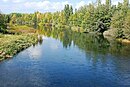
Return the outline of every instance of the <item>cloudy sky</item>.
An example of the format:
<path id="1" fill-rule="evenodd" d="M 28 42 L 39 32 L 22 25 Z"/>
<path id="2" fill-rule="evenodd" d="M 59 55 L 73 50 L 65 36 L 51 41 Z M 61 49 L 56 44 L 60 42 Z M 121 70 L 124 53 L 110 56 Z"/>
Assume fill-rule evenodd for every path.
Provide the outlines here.
<path id="1" fill-rule="evenodd" d="M 96 0 L 0 0 L 0 10 L 4 13 L 20 12 L 23 13 L 32 13 L 36 11 L 45 12 L 51 12 L 58 11 L 63 9 L 65 4 L 69 4 L 73 6 L 75 8 L 79 8 L 79 7 L 84 5 L 87 4 L 91 3 L 92 2 L 96 2 Z M 116 3 L 121 2 L 124 0 L 112 0 L 113 5 L 114 4 L 118 4 Z M 105 3 L 105 0 L 102 0 L 103 3 Z"/>

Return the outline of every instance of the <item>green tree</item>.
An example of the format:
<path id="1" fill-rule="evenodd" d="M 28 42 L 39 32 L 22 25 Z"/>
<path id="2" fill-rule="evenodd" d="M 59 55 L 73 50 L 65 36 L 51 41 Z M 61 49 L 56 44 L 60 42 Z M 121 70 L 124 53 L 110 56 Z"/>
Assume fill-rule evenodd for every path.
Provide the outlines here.
<path id="1" fill-rule="evenodd" d="M 128 7 L 129 5 L 129 0 L 124 0 L 124 6 Z"/>
<path id="2" fill-rule="evenodd" d="M 67 6 L 66 4 L 64 9 L 65 21 L 67 25 L 69 23 L 69 21 L 68 21 L 70 16 L 73 14 L 73 10 L 72 6 L 71 6 L 67 4 Z"/>
<path id="3" fill-rule="evenodd" d="M 66 22 L 67 24 L 70 14 L 69 5 L 67 5 L 69 4 L 65 5 L 64 12 Z"/>
<path id="4" fill-rule="evenodd" d="M 37 21 L 38 21 L 37 18 L 37 12 L 35 12 L 33 18 L 34 28 L 37 28 L 37 24 L 38 26 Z"/>
<path id="5" fill-rule="evenodd" d="M 6 15 L 5 15 L 1 13 L 0 14 L 0 33 L 3 32 L 1 33 L 5 33 L 6 30 L 5 30 L 7 27 L 7 22 Z"/>
<path id="6" fill-rule="evenodd" d="M 111 0 L 106 0 L 106 5 L 110 7 L 111 5 Z"/>
<path id="7" fill-rule="evenodd" d="M 97 0 L 98 7 L 99 6 L 101 5 L 101 0 Z"/>
<path id="8" fill-rule="evenodd" d="M 70 6 L 70 17 L 73 13 L 73 8 L 74 7 Z"/>
<path id="9" fill-rule="evenodd" d="M 130 41 L 130 8 L 127 12 L 126 17 L 125 15 L 124 28 L 124 32 L 125 38 L 129 39 Z"/>

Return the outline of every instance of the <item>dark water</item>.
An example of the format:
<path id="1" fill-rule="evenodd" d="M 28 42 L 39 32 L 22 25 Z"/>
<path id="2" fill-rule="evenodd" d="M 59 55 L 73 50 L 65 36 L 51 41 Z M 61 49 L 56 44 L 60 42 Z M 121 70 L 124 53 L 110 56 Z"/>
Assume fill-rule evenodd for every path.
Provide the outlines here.
<path id="1" fill-rule="evenodd" d="M 25 50 L 17 55 L 12 59 L 6 60 L 0 63 L 0 87 L 130 87 L 130 47 L 129 45 L 125 45 L 115 42 L 110 42 L 106 39 L 101 36 L 90 35 L 77 33 L 69 32 L 69 33 L 65 31 L 63 32 L 56 32 L 47 30 L 47 32 L 44 32 L 44 37 L 42 42 Z"/>

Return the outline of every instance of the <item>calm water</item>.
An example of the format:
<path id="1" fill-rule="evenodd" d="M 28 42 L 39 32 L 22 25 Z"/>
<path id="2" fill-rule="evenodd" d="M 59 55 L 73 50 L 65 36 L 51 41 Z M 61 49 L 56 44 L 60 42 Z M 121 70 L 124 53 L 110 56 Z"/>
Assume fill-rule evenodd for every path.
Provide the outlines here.
<path id="1" fill-rule="evenodd" d="M 71 32 L 66 34 L 66 32 L 56 32 L 50 31 L 44 33 L 43 42 L 40 43 L 27 49 L 22 52 L 21 52 L 12 59 L 6 60 L 2 62 L 0 62 L 0 87 L 130 87 L 130 47 L 129 45 L 125 45 L 115 42 L 114 41 L 110 43 L 108 40 L 100 36 L 89 35 L 77 33 L 73 33 Z"/>

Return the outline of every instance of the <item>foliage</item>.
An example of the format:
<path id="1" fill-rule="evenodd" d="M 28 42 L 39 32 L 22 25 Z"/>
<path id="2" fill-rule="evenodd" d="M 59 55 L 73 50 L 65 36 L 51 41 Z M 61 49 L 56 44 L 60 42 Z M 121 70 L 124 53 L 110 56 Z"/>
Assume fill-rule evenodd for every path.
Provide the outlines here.
<path id="1" fill-rule="evenodd" d="M 126 15 L 124 23 L 124 33 L 126 38 L 130 40 L 130 9 L 129 9 Z"/>
<path id="2" fill-rule="evenodd" d="M 0 60 L 2 60 L 6 58 L 10 58 L 11 57 L 22 50 L 32 45 L 33 44 L 34 44 L 38 41 L 37 36 L 38 35 L 0 35 Z"/>
<path id="3" fill-rule="evenodd" d="M 124 0 L 124 3 L 118 3 L 118 4 L 117 8 L 116 8 L 112 18 L 111 25 L 111 29 L 112 29 L 116 28 L 118 30 L 114 33 L 116 33 L 115 37 L 116 35 L 116 38 L 123 38 L 130 39 L 130 34 L 129 36 L 130 32 L 129 34 L 130 30 L 130 27 L 129 29 L 130 23 L 129 25 L 130 21 L 129 23 L 130 13 L 129 11 L 130 9 L 128 6 L 129 0 Z"/>
<path id="4" fill-rule="evenodd" d="M 118 31 L 119 29 L 119 32 L 115 34 L 118 34 L 122 32 L 122 35 L 116 35 L 122 38 L 124 34 L 125 38 L 129 38 L 127 37 L 129 30 L 129 9 L 130 11 L 129 4 L 129 0 L 124 0 L 124 2 L 122 3 L 118 3 L 118 5 L 112 5 L 111 0 L 106 0 L 106 3 L 104 4 L 102 4 L 101 0 L 97 0 L 97 3 L 91 3 L 91 4 L 80 7 L 79 9 L 74 11 L 73 7 L 72 6 L 67 4 L 62 11 L 52 13 L 50 12 L 42 13 L 38 12 L 38 11 L 32 14 L 27 14 L 15 13 L 9 14 L 9 16 L 7 18 L 10 23 L 10 25 L 25 25 L 30 26 L 35 28 L 39 28 L 37 26 L 43 27 L 44 26 L 53 26 L 65 28 L 66 26 L 70 26 L 73 28 L 75 27 L 76 29 L 75 30 L 79 29 L 83 29 L 86 32 L 95 32 L 104 33 L 104 31 L 106 31 L 110 29 L 115 29 L 116 27 Z M 2 16 L 2 20 L 3 22 L 3 18 Z M 4 24 L 6 23 L 5 21 Z"/>
<path id="5" fill-rule="evenodd" d="M 5 29 L 7 28 L 7 24 L 6 24 L 8 20 L 8 15 L 3 15 L 5 14 L 0 13 L 0 31 L 1 33 L 5 33 L 7 31 Z"/>

